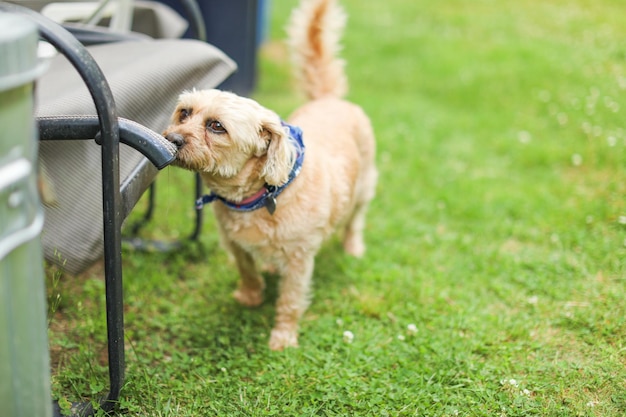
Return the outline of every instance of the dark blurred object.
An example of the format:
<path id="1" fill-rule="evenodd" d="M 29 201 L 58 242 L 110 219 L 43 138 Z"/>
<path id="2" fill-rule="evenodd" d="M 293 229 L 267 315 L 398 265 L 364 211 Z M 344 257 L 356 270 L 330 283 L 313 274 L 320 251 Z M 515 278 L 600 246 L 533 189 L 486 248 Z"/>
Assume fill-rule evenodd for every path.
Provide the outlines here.
<path id="1" fill-rule="evenodd" d="M 265 6 L 266 0 L 204 0 L 198 2 L 205 22 L 207 37 L 207 41 L 220 49 L 237 63 L 238 70 L 218 87 L 222 89 L 232 91 L 240 95 L 249 96 L 253 91 L 256 85 L 257 75 L 257 51 L 261 40 L 262 32 L 258 29 L 263 27 L 262 19 L 264 15 L 262 6 Z M 186 14 L 178 0 L 157 0 L 172 8 L 182 15 Z M 183 37 L 195 37 L 189 28 Z"/>

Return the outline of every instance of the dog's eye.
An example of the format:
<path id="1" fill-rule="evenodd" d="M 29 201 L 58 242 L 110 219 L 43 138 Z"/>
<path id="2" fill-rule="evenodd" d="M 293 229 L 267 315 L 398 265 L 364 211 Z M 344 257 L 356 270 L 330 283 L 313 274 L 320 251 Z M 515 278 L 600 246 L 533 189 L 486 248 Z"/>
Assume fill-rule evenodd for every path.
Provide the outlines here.
<path id="1" fill-rule="evenodd" d="M 207 129 L 208 129 L 215 133 L 225 133 L 227 132 L 224 126 L 219 121 L 215 120 L 211 120 L 207 122 Z"/>
<path id="2" fill-rule="evenodd" d="M 191 113 L 191 109 L 181 109 L 179 113 L 179 122 L 182 122 L 189 117 Z"/>

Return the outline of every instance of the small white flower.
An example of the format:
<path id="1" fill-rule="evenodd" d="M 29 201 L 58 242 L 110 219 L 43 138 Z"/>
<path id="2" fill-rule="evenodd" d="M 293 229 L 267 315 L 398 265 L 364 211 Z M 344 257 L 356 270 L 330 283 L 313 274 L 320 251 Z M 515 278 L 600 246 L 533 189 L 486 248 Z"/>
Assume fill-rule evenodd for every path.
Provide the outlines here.
<path id="1" fill-rule="evenodd" d="M 416 335 L 418 331 L 418 330 L 415 324 L 411 323 L 412 324 L 407 325 L 407 333 L 410 335 Z"/>
<path id="2" fill-rule="evenodd" d="M 500 380 L 500 384 L 504 386 L 511 385 L 509 386 L 517 387 L 518 385 L 518 381 L 514 379 L 510 378 L 512 379 L 504 379 Z"/>
<path id="3" fill-rule="evenodd" d="M 401 334 L 397 336 L 397 339 L 401 341 L 404 341 L 405 340 L 405 336 Z"/>
<path id="4" fill-rule="evenodd" d="M 626 225 L 626 215 L 622 215 L 618 217 L 618 223 L 622 225 Z"/>
<path id="5" fill-rule="evenodd" d="M 583 159 L 581 155 L 579 154 L 573 154 L 571 157 L 571 161 L 574 166 L 580 166 L 582 163 Z"/>
<path id="6" fill-rule="evenodd" d="M 532 296 L 527 299 L 527 303 L 530 304 L 535 305 L 537 304 L 539 300 L 538 296 L 534 295 L 536 296 Z"/>
<path id="7" fill-rule="evenodd" d="M 617 142 L 617 138 L 616 137 L 611 135 L 607 137 L 607 143 L 609 147 L 613 147 L 616 146 Z"/>
<path id="8" fill-rule="evenodd" d="M 221 366 L 220 371 L 224 373 L 227 372 L 226 368 L 222 367 Z"/>
<path id="9" fill-rule="evenodd" d="M 585 405 L 588 407 L 594 407 L 599 404 L 599 402 L 594 400 L 595 401 L 590 401 Z"/>
<path id="10" fill-rule="evenodd" d="M 527 389 L 523 389 L 520 393 L 522 395 L 529 396 L 531 395 L 531 391 Z"/>
<path id="11" fill-rule="evenodd" d="M 336 321 L 336 324 L 339 326 L 343 326 L 344 323 L 342 319 L 340 318 L 339 317 Z"/>
<path id="12" fill-rule="evenodd" d="M 522 131 L 518 132 L 518 138 L 519 142 L 523 144 L 527 144 L 530 142 L 532 138 L 531 134 L 527 131 Z"/>
<path id="13" fill-rule="evenodd" d="M 347 330 L 343 332 L 343 341 L 346 343 L 352 343 L 354 339 L 354 335 L 351 331 Z"/>

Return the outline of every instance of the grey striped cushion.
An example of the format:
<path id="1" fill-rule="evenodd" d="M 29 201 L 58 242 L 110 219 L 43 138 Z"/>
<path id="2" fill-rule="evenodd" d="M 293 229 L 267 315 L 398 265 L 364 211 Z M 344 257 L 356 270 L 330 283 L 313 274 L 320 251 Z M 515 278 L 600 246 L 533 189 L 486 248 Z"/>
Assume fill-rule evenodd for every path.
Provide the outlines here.
<path id="1" fill-rule="evenodd" d="M 235 64 L 219 50 L 205 43 L 193 40 L 155 40 L 144 42 L 127 42 L 94 46 L 89 49 L 105 74 L 114 94 L 118 115 L 139 123 L 159 133 L 166 127 L 178 96 L 183 90 L 217 87 L 235 68 Z M 40 144 L 40 160 L 55 190 L 57 205 L 45 209 L 45 224 L 42 238 L 46 259 L 62 266 L 65 271 L 74 274 L 81 272 L 102 256 L 103 246 L 100 147 L 92 141 L 47 141 Z M 95 108 L 87 89 L 71 65 L 61 56 L 57 56 L 44 76 L 38 81 L 36 89 L 36 116 L 67 115 L 95 115 Z M 141 154 L 125 145 L 121 145 L 120 166 L 120 178 L 123 183 L 139 164 L 153 176 L 156 171 Z"/>

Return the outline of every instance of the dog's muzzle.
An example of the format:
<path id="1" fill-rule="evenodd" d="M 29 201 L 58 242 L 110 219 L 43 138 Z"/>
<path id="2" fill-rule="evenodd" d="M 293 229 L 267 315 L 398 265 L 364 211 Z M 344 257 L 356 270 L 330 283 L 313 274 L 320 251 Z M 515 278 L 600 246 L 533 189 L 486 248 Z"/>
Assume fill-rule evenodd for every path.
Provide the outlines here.
<path id="1" fill-rule="evenodd" d="M 165 138 L 173 144 L 179 149 L 183 147 L 184 143 L 184 138 L 181 134 L 177 133 L 170 133 L 165 136 Z"/>

